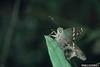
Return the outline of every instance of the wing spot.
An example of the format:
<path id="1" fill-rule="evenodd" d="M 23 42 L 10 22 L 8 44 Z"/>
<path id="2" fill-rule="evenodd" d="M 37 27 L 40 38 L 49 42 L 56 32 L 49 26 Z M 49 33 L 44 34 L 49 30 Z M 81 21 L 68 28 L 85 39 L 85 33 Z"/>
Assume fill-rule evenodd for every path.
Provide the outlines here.
<path id="1" fill-rule="evenodd" d="M 73 37 L 73 40 L 75 40 L 75 37 Z"/>
<path id="2" fill-rule="evenodd" d="M 75 35 L 75 33 L 73 33 L 73 38 Z"/>
<path id="3" fill-rule="evenodd" d="M 80 33 L 75 34 L 78 36 L 79 34 Z"/>
<path id="4" fill-rule="evenodd" d="M 82 33 L 83 32 L 83 28 L 81 28 Z"/>
<path id="5" fill-rule="evenodd" d="M 73 33 L 75 33 L 75 27 L 73 27 Z"/>

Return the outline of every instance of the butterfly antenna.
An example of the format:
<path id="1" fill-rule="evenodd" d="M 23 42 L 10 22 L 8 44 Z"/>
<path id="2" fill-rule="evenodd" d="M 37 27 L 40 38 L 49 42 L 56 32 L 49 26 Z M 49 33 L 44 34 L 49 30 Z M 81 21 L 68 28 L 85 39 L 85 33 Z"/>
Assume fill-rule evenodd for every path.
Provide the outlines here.
<path id="1" fill-rule="evenodd" d="M 59 27 L 58 23 L 55 21 L 54 17 L 50 16 L 47 16 L 52 20 L 52 24 L 53 23 L 58 27 Z"/>

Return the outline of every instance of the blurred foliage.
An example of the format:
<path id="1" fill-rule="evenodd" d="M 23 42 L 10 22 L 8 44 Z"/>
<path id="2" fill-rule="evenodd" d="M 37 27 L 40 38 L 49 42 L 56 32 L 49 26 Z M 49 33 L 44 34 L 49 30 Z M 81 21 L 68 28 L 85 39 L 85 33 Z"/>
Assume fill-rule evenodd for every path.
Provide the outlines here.
<path id="1" fill-rule="evenodd" d="M 100 1 L 98 0 L 20 0 L 19 1 L 16 6 L 16 3 L 18 0 L 0 0 L 0 66 L 3 67 L 44 67 L 52 67 L 47 50 L 46 43 L 44 37 L 44 35 L 48 35 L 51 31 L 51 29 L 55 30 L 58 26 L 57 25 L 62 26 L 60 27 L 66 28 L 76 26 L 82 26 L 87 30 L 85 34 L 77 43 L 77 44 L 83 51 L 86 55 L 87 56 L 87 60 L 85 61 L 84 62 L 78 59 L 74 58 L 71 60 L 76 62 L 75 64 L 79 66 L 83 63 L 96 63 L 100 62 L 100 51 L 99 54 L 95 54 L 93 50 L 97 48 L 93 47 L 98 43 L 99 46 L 100 44 L 100 42 L 98 42 L 100 39 Z M 56 23 L 52 22 L 48 17 L 49 16 L 53 16 L 55 19 Z M 13 24 L 14 23 L 16 24 Z"/>

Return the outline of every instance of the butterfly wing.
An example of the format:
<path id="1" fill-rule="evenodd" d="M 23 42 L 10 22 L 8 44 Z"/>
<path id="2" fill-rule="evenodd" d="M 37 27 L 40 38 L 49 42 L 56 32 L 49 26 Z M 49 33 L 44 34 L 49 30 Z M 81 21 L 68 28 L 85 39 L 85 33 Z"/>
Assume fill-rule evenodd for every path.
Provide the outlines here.
<path id="1" fill-rule="evenodd" d="M 69 28 L 64 30 L 64 35 L 65 39 L 67 42 L 73 44 L 70 42 L 80 39 L 80 34 L 81 36 L 83 32 L 83 28 L 79 27 L 72 27 L 74 28 Z"/>
<path id="2" fill-rule="evenodd" d="M 73 36 L 73 28 L 67 28 L 69 29 L 65 29 L 64 32 L 64 36 L 66 41 L 70 44 L 73 38 L 72 34 Z"/>
<path id="3" fill-rule="evenodd" d="M 73 34 L 73 40 L 79 40 L 82 35 L 84 32 L 85 31 L 84 28 L 80 27 L 75 27 L 75 31 L 73 31 L 74 36 Z"/>
<path id="4" fill-rule="evenodd" d="M 79 27 L 73 27 L 73 28 L 69 28 L 64 30 L 65 38 L 67 42 L 69 42 L 70 45 L 70 47 L 73 46 L 75 48 L 75 53 L 76 53 L 76 55 L 74 54 L 76 56 L 82 60 L 86 60 L 85 54 L 82 51 L 77 45 L 75 45 L 74 41 L 82 34 L 83 31 L 83 29 Z M 72 54 L 73 54 L 73 53 Z M 70 55 L 71 56 L 71 55 Z M 73 57 L 74 57 L 74 56 Z"/>
<path id="5" fill-rule="evenodd" d="M 82 50 L 76 45 L 74 45 L 75 47 L 76 54 L 77 58 L 79 58 L 84 61 L 85 59 L 86 61 L 86 57 Z"/>

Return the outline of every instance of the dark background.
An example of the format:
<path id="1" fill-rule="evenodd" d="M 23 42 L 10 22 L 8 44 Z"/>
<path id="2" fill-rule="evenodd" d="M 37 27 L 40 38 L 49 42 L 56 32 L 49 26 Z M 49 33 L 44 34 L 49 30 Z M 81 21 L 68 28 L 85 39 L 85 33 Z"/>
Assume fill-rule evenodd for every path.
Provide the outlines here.
<path id="1" fill-rule="evenodd" d="M 0 0 L 0 67 L 52 67 L 52 66 L 48 53 L 44 36 L 45 35 L 49 34 L 51 31 L 51 29 L 55 29 L 59 26 L 56 25 L 62 26 L 60 27 L 66 28 L 76 26 L 82 26 L 86 29 L 86 33 L 84 35 L 77 44 L 82 50 L 86 55 L 87 59 L 86 61 L 82 61 L 78 59 L 74 58 L 75 63 L 77 66 L 78 67 L 83 63 L 91 64 L 92 63 L 96 63 L 100 62 L 100 1 L 98 0 Z M 55 19 L 56 23 L 53 23 L 48 16 L 53 16 Z"/>

